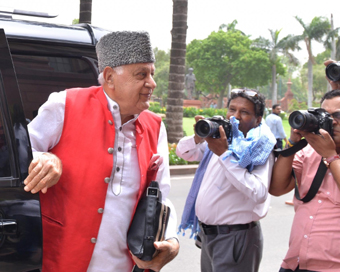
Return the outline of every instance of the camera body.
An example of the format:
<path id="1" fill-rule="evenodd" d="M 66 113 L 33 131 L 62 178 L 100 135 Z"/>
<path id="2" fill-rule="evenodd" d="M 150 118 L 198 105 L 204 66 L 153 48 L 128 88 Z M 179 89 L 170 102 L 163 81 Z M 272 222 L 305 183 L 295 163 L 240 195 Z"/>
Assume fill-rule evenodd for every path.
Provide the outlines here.
<path id="1" fill-rule="evenodd" d="M 335 81 L 340 81 L 340 62 L 335 62 L 337 63 L 332 63 L 328 65 L 325 69 L 326 75 L 330 80 Z"/>
<path id="2" fill-rule="evenodd" d="M 230 122 L 230 121 L 219 115 L 217 115 L 210 118 L 208 118 L 202 119 L 197 122 L 195 126 L 195 131 L 198 136 L 202 138 L 210 137 L 215 138 L 220 138 L 219 127 L 220 126 L 222 126 L 225 132 L 225 133 L 229 143 L 230 142 L 232 138 L 232 126 Z"/>
<path id="3" fill-rule="evenodd" d="M 319 134 L 319 129 L 321 128 L 327 131 L 331 136 L 333 133 L 333 119 L 330 114 L 325 111 L 324 109 L 320 108 L 311 108 L 307 110 L 294 111 L 290 114 L 289 119 L 289 123 L 292 128 L 302 130 L 302 131 L 313 132 Z"/>

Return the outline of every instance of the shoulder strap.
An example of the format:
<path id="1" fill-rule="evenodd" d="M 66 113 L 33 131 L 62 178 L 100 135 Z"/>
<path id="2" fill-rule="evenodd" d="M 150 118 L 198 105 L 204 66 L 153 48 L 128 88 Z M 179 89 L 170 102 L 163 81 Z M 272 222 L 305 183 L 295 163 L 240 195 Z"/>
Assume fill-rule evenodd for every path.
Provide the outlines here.
<path id="1" fill-rule="evenodd" d="M 327 170 L 327 168 L 322 159 L 321 160 L 317 172 L 314 178 L 311 186 L 305 197 L 301 199 L 298 189 L 297 181 L 295 173 L 293 169 L 292 170 L 292 174 L 295 180 L 295 197 L 299 200 L 304 202 L 304 203 L 308 202 L 313 199 L 316 194 L 318 191 L 322 183 L 324 177 Z M 290 148 L 283 150 L 274 150 L 274 152 L 276 156 L 281 155 L 284 157 L 286 157 L 290 156 L 294 154 L 298 151 L 302 149 L 307 145 L 307 140 L 303 139 L 296 144 Z"/>
<path id="2" fill-rule="evenodd" d="M 327 168 L 322 159 L 321 160 L 317 172 L 314 178 L 310 188 L 305 197 L 301 199 L 300 196 L 298 189 L 297 180 L 293 169 L 292 172 L 293 177 L 294 175 L 295 183 L 295 197 L 299 200 L 304 202 L 304 203 L 308 202 L 313 199 L 316 194 L 318 191 L 322 183 L 324 177 L 327 170 Z"/>

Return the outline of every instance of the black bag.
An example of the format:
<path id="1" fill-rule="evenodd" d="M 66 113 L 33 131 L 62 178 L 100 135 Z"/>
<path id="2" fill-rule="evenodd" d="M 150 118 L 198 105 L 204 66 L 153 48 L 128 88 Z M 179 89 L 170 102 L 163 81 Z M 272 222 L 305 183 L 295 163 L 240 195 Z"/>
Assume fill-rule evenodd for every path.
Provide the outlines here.
<path id="1" fill-rule="evenodd" d="M 153 243 L 156 241 L 163 241 L 170 214 L 170 208 L 161 203 L 162 199 L 161 191 L 159 189 L 159 185 L 157 181 L 152 181 L 139 202 L 127 236 L 128 247 L 133 255 L 144 261 L 150 261 L 153 257 L 156 251 Z M 135 269 L 134 271 L 139 271 Z"/>

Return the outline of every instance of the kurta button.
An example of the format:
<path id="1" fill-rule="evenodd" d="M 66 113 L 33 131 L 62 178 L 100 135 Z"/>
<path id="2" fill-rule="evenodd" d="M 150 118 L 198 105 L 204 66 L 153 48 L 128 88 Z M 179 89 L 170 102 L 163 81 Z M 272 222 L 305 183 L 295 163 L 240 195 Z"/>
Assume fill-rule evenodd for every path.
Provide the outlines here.
<path id="1" fill-rule="evenodd" d="M 118 147 L 118 151 L 121 152 L 122 148 L 120 147 Z"/>
<path id="2" fill-rule="evenodd" d="M 96 243 L 97 239 L 95 238 L 91 238 L 91 243 Z"/>
<path id="3" fill-rule="evenodd" d="M 98 211 L 99 214 L 102 214 L 104 210 L 103 208 L 99 208 Z"/>
<path id="4" fill-rule="evenodd" d="M 122 127 L 120 127 L 119 130 L 122 131 Z"/>
<path id="5" fill-rule="evenodd" d="M 119 166 L 118 168 L 117 166 L 116 171 L 119 172 L 120 170 Z"/>
<path id="6" fill-rule="evenodd" d="M 113 122 L 110 120 L 107 122 L 111 125 L 113 125 Z"/>
<path id="7" fill-rule="evenodd" d="M 110 147 L 109 149 L 108 147 L 108 152 L 109 154 L 113 154 L 114 150 L 114 149 Z"/>
<path id="8" fill-rule="evenodd" d="M 117 110 L 118 108 L 117 104 L 116 106 L 115 104 L 113 107 L 114 110 Z"/>
<path id="9" fill-rule="evenodd" d="M 108 177 L 107 176 L 104 180 L 105 183 L 109 183 L 110 182 L 110 178 Z"/>

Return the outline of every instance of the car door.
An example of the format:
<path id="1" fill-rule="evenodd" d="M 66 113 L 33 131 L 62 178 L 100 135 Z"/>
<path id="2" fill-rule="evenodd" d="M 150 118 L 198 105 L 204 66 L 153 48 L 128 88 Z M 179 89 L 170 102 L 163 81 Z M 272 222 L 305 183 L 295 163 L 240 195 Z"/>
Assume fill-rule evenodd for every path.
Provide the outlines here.
<path id="1" fill-rule="evenodd" d="M 29 271 L 41 268 L 42 258 L 42 228 L 39 197 L 39 194 L 33 194 L 25 192 L 23 182 L 28 173 L 28 166 L 32 158 L 31 148 L 19 89 L 6 37 L 3 29 L 0 29 L 0 272 L 8 272 Z"/>

